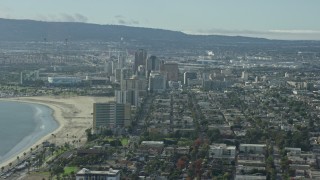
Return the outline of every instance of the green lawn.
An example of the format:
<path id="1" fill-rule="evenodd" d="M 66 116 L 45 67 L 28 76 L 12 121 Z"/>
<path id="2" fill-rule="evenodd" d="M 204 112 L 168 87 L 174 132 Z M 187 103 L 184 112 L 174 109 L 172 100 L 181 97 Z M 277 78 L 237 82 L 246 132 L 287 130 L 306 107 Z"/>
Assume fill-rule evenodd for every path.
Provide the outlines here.
<path id="1" fill-rule="evenodd" d="M 193 144 L 193 141 L 189 140 L 180 140 L 180 142 L 179 140 L 177 144 L 180 146 L 189 146 Z"/>
<path id="2" fill-rule="evenodd" d="M 122 138 L 118 140 L 122 141 L 121 142 L 122 146 L 124 146 L 128 145 L 128 140 L 130 139 L 126 138 Z M 109 141 L 109 142 L 114 140 L 118 138 L 107 137 L 109 138 L 105 138 L 105 140 Z"/>
<path id="3" fill-rule="evenodd" d="M 122 138 L 121 141 L 122 145 L 124 146 L 128 145 L 128 138 Z"/>
<path id="4" fill-rule="evenodd" d="M 78 169 L 78 167 L 70 166 L 68 166 L 64 168 L 64 173 L 65 175 L 69 175 L 72 171 L 75 173 L 77 173 Z"/>

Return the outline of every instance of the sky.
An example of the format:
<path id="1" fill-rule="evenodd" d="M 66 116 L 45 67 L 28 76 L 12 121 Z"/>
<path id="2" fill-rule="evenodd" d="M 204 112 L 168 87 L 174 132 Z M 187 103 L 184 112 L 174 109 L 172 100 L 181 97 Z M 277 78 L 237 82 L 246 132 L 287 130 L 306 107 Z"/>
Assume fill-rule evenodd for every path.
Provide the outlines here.
<path id="1" fill-rule="evenodd" d="M 0 18 L 19 19 L 29 19 L 45 21 L 83 22 L 99 24 L 114 24 L 131 26 L 156 28 L 180 31 L 190 34 L 211 34 L 239 36 L 262 37 L 271 39 L 314 40 L 320 40 L 320 0 L 0 0 Z"/>

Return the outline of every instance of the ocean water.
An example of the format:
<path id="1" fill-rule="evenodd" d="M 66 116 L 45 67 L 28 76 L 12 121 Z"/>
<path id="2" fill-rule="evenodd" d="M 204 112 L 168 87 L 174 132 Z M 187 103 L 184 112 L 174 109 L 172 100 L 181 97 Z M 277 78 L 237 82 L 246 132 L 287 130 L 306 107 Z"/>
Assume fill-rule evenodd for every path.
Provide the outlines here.
<path id="1" fill-rule="evenodd" d="M 0 101 L 0 163 L 12 157 L 17 155 L 22 152 L 28 151 L 30 150 L 29 146 L 30 146 L 43 137 L 57 129 L 59 125 L 54 119 L 52 115 L 53 111 L 46 106 L 41 105 L 37 104 L 5 101 Z"/>

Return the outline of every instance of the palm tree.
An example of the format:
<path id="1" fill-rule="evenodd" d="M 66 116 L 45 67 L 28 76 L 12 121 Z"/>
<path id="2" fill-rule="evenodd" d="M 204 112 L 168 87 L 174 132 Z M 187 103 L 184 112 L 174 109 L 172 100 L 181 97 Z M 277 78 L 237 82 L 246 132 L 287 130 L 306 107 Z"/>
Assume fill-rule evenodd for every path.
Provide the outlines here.
<path id="1" fill-rule="evenodd" d="M 27 161 L 28 165 L 27 163 L 28 173 L 30 172 L 31 162 L 32 161 L 28 160 Z"/>
<path id="2" fill-rule="evenodd" d="M 1 172 L 3 172 L 5 167 L 3 165 L 1 168 Z"/>
<path id="3" fill-rule="evenodd" d="M 49 149 L 51 153 L 52 156 L 54 154 L 52 153 L 56 150 L 55 149 L 54 147 L 50 147 L 50 149 Z"/>
<path id="4" fill-rule="evenodd" d="M 75 178 L 75 172 L 73 170 L 70 174 L 70 175 L 72 179 Z"/>
<path id="5" fill-rule="evenodd" d="M 51 135 L 55 140 L 56 136 L 55 134 L 51 134 Z M 55 141 L 54 139 L 54 143 L 55 145 Z"/>
<path id="6" fill-rule="evenodd" d="M 17 158 L 18 164 L 19 162 L 20 157 L 18 155 Z"/>

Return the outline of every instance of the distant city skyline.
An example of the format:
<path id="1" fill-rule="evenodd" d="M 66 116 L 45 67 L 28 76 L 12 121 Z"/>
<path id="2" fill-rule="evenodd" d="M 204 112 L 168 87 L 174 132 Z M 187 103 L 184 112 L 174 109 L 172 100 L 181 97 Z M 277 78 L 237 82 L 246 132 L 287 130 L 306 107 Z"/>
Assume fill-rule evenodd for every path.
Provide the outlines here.
<path id="1" fill-rule="evenodd" d="M 121 0 L 113 1 L 109 0 L 99 1 L 79 0 L 75 1 L 69 0 L 30 0 L 26 1 L 10 0 L 0 0 L 0 18 L 17 19 L 28 19 L 46 21 L 82 22 L 100 24 L 113 24 L 164 29 L 180 31 L 190 34 L 210 34 L 239 36 L 260 37 L 272 39 L 313 40 L 320 40 L 320 24 L 318 23 L 320 15 L 320 1 L 312 0 L 270 0 L 266 1 L 258 0 L 243 0 L 239 1 L 233 0 L 204 0 L 200 1 L 188 0 L 165 0 L 159 1 L 141 0 L 129 1 Z"/>

